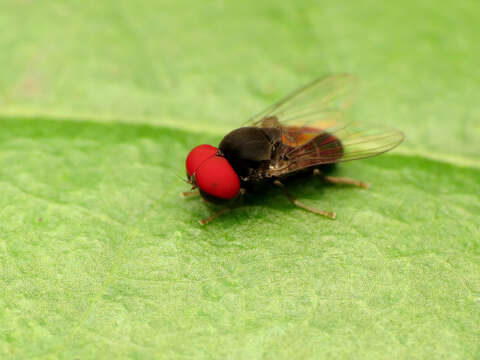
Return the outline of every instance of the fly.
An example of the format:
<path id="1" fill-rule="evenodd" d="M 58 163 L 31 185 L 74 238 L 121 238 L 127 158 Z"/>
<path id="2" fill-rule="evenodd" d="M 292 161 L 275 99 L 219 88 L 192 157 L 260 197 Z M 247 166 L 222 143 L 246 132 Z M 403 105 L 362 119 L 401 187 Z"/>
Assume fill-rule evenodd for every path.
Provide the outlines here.
<path id="1" fill-rule="evenodd" d="M 350 75 L 333 75 L 315 80 L 297 90 L 253 117 L 243 126 L 227 134 L 217 147 L 203 144 L 192 149 L 186 158 L 186 169 L 188 180 L 192 185 L 192 191 L 183 193 L 184 196 L 199 194 L 207 201 L 225 206 L 222 210 L 199 222 L 204 225 L 238 205 L 239 201 L 245 194 L 254 193 L 266 186 L 272 185 L 280 188 L 292 204 L 314 213 L 333 219 L 337 215 L 333 212 L 318 210 L 299 201 L 288 191 L 284 184 L 287 178 L 297 175 L 317 175 L 327 182 L 369 188 L 367 183 L 349 178 L 327 176 L 332 164 L 375 156 L 393 149 L 403 141 L 404 137 L 402 132 L 377 126 L 365 125 L 344 119 L 345 112 L 350 106 L 353 100 L 356 80 Z"/>

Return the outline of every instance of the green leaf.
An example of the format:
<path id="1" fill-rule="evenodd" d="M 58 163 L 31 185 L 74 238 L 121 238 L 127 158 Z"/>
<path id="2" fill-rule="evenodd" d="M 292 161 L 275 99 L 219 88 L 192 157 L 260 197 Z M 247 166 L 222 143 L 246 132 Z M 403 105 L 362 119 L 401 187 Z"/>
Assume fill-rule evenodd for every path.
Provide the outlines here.
<path id="1" fill-rule="evenodd" d="M 471 358 L 480 357 L 480 144 L 479 110 L 476 91 L 480 79 L 477 23 L 478 3 L 401 2 L 382 5 L 372 1 L 320 4 L 310 1 L 275 4 L 267 2 L 191 2 L 53 1 L 35 2 L 7 0 L 0 11 L 0 89 L 0 232 L 0 359 L 187 358 Z M 246 205 L 203 227 L 197 222 L 219 209 L 196 198 L 181 199 L 178 194 L 189 187 L 178 178 L 184 176 L 184 157 L 195 144 L 220 142 L 222 134 L 282 95 L 318 75 L 332 72 L 352 72 L 364 82 L 350 116 L 406 130 L 407 140 L 397 151 L 377 158 L 339 165 L 337 174 L 371 182 L 371 190 L 322 184 L 317 178 L 292 182 L 288 188 L 300 199 L 320 209 L 337 211 L 337 220 L 331 221 L 292 206 L 276 188 L 247 201 Z"/>

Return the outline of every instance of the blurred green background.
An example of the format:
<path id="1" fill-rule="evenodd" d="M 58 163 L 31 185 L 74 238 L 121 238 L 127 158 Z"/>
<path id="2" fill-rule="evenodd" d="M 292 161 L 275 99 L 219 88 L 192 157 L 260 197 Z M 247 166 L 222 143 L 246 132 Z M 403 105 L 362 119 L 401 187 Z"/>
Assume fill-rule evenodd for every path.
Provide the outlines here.
<path id="1" fill-rule="evenodd" d="M 223 1 L 59 1 L 3 0 L 0 9 L 0 289 L 0 357 L 17 359 L 160 358 L 471 358 L 480 358 L 480 110 L 479 106 L 480 54 L 478 50 L 480 3 L 476 1 L 411 1 L 383 3 L 368 1 L 227 2 Z M 217 144 L 224 133 L 288 92 L 320 75 L 345 72 L 355 74 L 362 83 L 350 116 L 366 122 L 381 123 L 405 131 L 407 140 L 395 151 L 379 158 L 342 165 L 339 174 L 372 182 L 371 191 L 323 186 L 314 180 L 292 185 L 291 191 L 310 204 L 339 214 L 333 223 L 293 207 L 275 190 L 202 229 L 196 221 L 216 210 L 196 199 L 180 200 L 177 194 L 186 188 L 176 175 L 183 176 L 185 156 L 194 145 L 204 142 Z"/>

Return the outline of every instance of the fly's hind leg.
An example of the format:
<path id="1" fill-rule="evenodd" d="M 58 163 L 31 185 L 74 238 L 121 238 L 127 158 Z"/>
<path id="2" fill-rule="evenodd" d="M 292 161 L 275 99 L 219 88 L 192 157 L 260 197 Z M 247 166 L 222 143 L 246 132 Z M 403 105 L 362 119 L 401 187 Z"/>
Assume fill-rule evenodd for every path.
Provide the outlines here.
<path id="1" fill-rule="evenodd" d="M 351 178 L 343 177 L 324 176 L 323 175 L 321 171 L 318 169 L 314 169 L 313 174 L 317 176 L 322 176 L 323 179 L 327 182 L 337 184 L 350 185 L 368 189 L 371 185 L 365 182 L 356 180 Z"/>
<path id="2" fill-rule="evenodd" d="M 306 210 L 320 215 L 325 216 L 331 219 L 335 219 L 336 215 L 334 212 L 332 212 L 322 211 L 315 208 L 309 206 L 299 201 L 285 188 L 284 184 L 279 181 L 280 180 L 275 180 L 273 184 L 281 188 L 287 197 L 293 205 L 297 206 Z"/>

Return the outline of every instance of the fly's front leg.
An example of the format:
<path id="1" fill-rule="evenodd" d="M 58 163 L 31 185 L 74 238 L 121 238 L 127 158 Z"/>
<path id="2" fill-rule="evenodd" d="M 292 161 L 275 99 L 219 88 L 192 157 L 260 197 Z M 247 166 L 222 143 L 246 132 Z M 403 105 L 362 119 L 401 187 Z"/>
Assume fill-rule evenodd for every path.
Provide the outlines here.
<path id="1" fill-rule="evenodd" d="M 325 181 L 330 183 L 355 186 L 367 189 L 370 187 L 370 184 L 350 178 L 344 177 L 323 176 L 323 174 L 322 173 L 319 169 L 313 169 L 313 174 L 317 176 L 322 176 Z"/>
<path id="2" fill-rule="evenodd" d="M 200 195 L 200 193 L 198 189 L 197 189 L 195 190 L 194 190 L 186 192 L 181 192 L 180 196 L 184 198 L 198 195 Z"/>
<path id="3" fill-rule="evenodd" d="M 331 219 L 335 219 L 336 215 L 334 212 L 332 212 L 322 211 L 315 208 L 309 206 L 299 201 L 285 188 L 284 184 L 279 181 L 280 180 L 275 180 L 273 184 L 281 188 L 287 197 L 293 205 L 297 206 L 306 210 L 320 215 L 325 216 Z"/>
<path id="4" fill-rule="evenodd" d="M 237 197 L 231 205 L 227 206 L 205 219 L 199 220 L 200 225 L 205 225 L 209 223 L 220 216 L 229 212 L 235 208 L 238 202 L 243 201 L 243 197 L 245 193 L 245 189 L 241 188 Z M 207 202 L 205 199 L 203 200 Z"/>

